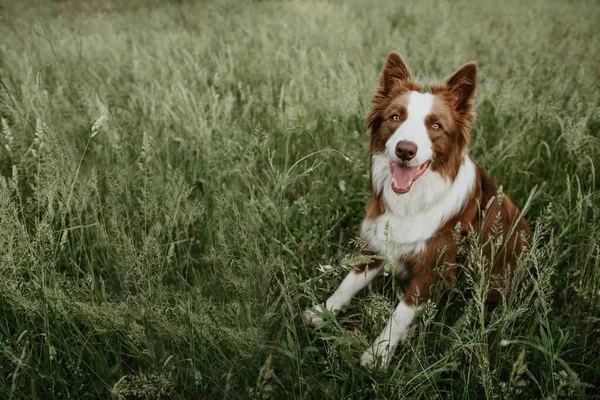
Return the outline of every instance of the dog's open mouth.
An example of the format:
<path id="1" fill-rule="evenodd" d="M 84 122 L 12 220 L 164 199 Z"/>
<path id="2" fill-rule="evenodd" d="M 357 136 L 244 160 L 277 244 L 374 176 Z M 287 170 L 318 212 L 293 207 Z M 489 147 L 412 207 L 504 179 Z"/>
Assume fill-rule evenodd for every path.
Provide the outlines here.
<path id="1" fill-rule="evenodd" d="M 411 167 L 404 164 L 395 162 L 390 159 L 390 169 L 392 176 L 392 188 L 395 193 L 400 194 L 406 193 L 410 190 L 413 183 L 425 173 L 431 161 L 427 161 L 418 167 Z"/>

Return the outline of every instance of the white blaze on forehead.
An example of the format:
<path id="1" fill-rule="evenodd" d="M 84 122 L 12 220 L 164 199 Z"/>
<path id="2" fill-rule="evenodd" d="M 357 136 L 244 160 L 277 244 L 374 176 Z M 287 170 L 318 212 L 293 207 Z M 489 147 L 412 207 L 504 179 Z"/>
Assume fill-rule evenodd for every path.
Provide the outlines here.
<path id="1" fill-rule="evenodd" d="M 431 141 L 429 137 L 425 123 L 425 118 L 431 111 L 434 99 L 433 95 L 429 93 L 421 93 L 414 91 L 410 92 L 407 110 L 407 118 L 398 128 L 386 143 L 387 152 L 392 160 L 399 161 L 395 153 L 397 143 L 401 141 L 409 141 L 417 144 L 417 154 L 410 164 L 412 166 L 419 166 L 425 162 L 432 159 L 433 154 Z"/>

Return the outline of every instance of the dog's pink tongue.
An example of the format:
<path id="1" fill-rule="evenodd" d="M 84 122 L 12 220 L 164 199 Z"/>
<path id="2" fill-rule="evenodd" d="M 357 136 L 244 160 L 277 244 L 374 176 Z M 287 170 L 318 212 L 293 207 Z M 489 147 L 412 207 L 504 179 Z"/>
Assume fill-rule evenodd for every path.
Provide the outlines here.
<path id="1" fill-rule="evenodd" d="M 395 163 L 391 163 L 392 174 L 393 180 L 393 185 L 396 192 L 404 193 L 409 191 L 418 171 L 418 167 L 410 167 Z"/>

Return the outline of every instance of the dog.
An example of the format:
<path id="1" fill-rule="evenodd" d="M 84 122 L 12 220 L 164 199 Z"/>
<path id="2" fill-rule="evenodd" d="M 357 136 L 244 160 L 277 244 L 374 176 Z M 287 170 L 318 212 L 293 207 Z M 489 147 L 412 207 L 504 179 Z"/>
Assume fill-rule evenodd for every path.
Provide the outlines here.
<path id="1" fill-rule="evenodd" d="M 361 238 L 369 246 L 366 254 L 374 256 L 369 263 L 355 266 L 325 303 L 304 311 L 304 322 L 315 327 L 322 322 L 323 313 L 336 312 L 350 303 L 352 298 L 382 272 L 385 264 L 391 265 L 396 274 L 407 281 L 406 291 L 383 331 L 361 357 L 361 365 L 388 365 L 397 345 L 407 337 L 416 312 L 431 296 L 430 287 L 442 278 L 445 283 L 453 283 L 458 269 L 452 266 L 461 261 L 457 252 L 459 239 L 474 240 L 471 236 L 479 236 L 485 258 L 490 261 L 486 267 L 491 280 L 489 302 L 498 302 L 508 292 L 502 283 L 512 276 L 519 255 L 530 245 L 531 231 L 526 220 L 515 205 L 470 157 L 467 151 L 471 126 L 475 117 L 474 102 L 477 68 L 475 63 L 466 63 L 442 83 L 432 84 L 428 93 L 421 93 L 423 85 L 415 80 L 399 53 L 391 52 L 381 75 L 365 122 L 369 131 L 371 160 L 370 165 L 371 194 L 366 205 L 366 214 L 361 229 Z M 503 244 L 500 250 L 494 250 L 492 242 L 502 235 Z M 436 267 L 443 264 L 451 266 L 442 272 Z"/>

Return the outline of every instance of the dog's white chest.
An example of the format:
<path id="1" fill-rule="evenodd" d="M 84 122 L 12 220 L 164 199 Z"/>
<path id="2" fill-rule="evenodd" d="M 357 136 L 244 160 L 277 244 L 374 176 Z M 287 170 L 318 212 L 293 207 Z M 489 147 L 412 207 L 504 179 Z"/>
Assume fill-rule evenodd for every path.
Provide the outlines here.
<path id="1" fill-rule="evenodd" d="M 420 252 L 424 250 L 426 241 L 433 236 L 439 227 L 441 221 L 437 216 L 430 212 L 416 215 L 405 216 L 400 216 L 388 211 L 376 219 L 366 219 L 363 223 L 361 231 L 363 239 L 367 241 L 372 249 L 381 255 L 386 257 L 390 262 L 395 263 L 399 258 L 403 256 Z"/>
<path id="2" fill-rule="evenodd" d="M 426 242 L 435 234 L 442 224 L 460 211 L 472 190 L 476 176 L 475 165 L 467 156 L 454 182 L 449 182 L 436 173 L 428 171 L 416 182 L 408 193 L 401 195 L 394 193 L 391 187 L 390 175 L 386 168 L 388 163 L 385 157 L 376 154 L 373 158 L 372 168 L 374 182 L 382 192 L 382 198 L 386 210 L 384 214 L 374 219 L 365 219 L 362 224 L 361 233 L 362 238 L 367 241 L 372 249 L 389 260 L 392 264 L 396 264 L 400 257 L 421 252 L 425 249 Z"/>

